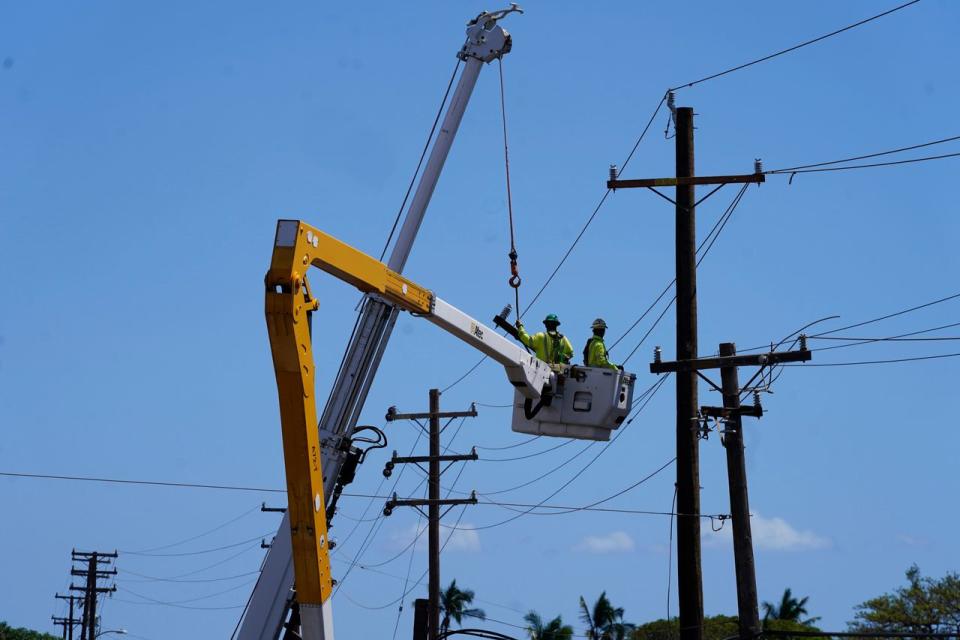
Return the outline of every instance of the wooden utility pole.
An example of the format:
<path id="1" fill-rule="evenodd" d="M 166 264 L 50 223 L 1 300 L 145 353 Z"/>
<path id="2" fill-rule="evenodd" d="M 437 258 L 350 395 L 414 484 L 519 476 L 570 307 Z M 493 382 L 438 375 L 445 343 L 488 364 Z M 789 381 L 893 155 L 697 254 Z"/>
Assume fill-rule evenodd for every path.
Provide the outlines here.
<path id="1" fill-rule="evenodd" d="M 727 412 L 723 434 L 723 444 L 726 451 L 730 504 L 731 509 L 738 604 L 738 619 L 740 640 L 753 640 L 761 631 L 758 607 L 755 567 L 752 540 L 742 424 L 738 370 L 736 366 L 721 367 L 721 383 L 723 399 L 723 407 Z M 737 355 L 734 343 L 721 343 L 718 354 L 722 357 Z M 759 402 L 754 405 L 759 409 Z"/>
<path id="2" fill-rule="evenodd" d="M 440 507 L 438 503 L 440 499 L 440 428 L 439 405 L 440 391 L 432 388 L 429 392 L 430 433 L 429 442 L 429 480 L 428 495 L 430 502 L 428 506 L 429 588 L 429 618 L 430 640 L 435 640 L 439 634 L 440 610 Z"/>
<path id="3" fill-rule="evenodd" d="M 733 183 L 763 183 L 765 179 L 757 163 L 753 174 L 696 177 L 695 168 L 693 108 L 680 106 L 675 112 L 676 142 L 676 178 L 621 179 L 613 165 L 607 187 L 611 189 L 646 188 L 675 204 L 676 339 L 676 357 L 679 362 L 697 360 L 698 346 L 696 229 L 695 210 L 698 203 L 695 197 L 695 185 L 719 185 L 699 202 L 717 192 L 722 185 Z M 681 640 L 703 640 L 703 605 L 701 563 L 700 528 L 697 367 L 670 370 L 676 372 L 677 510 L 682 515 L 677 522 L 677 543 L 679 622 Z M 676 186 L 676 199 L 672 200 L 655 187 Z"/>
<path id="4" fill-rule="evenodd" d="M 119 555 L 115 552 L 111 553 L 97 552 L 82 552 L 72 551 L 72 561 L 86 563 L 86 569 L 71 568 L 71 575 L 86 578 L 85 586 L 70 585 L 71 591 L 80 591 L 84 592 L 83 609 L 83 614 L 81 622 L 81 640 L 95 640 L 98 621 L 96 613 L 98 594 L 116 591 L 116 586 L 106 587 L 98 587 L 99 579 L 114 576 L 118 573 L 115 568 L 108 570 L 100 568 L 100 564 L 110 564 Z"/>
<path id="5" fill-rule="evenodd" d="M 441 512 L 442 505 L 451 508 L 456 505 L 478 503 L 474 492 L 468 499 L 440 499 L 441 462 L 453 462 L 479 459 L 475 450 L 465 455 L 441 455 L 441 419 L 448 419 L 447 425 L 456 417 L 474 417 L 478 414 L 473 406 L 467 411 L 445 413 L 440 411 L 440 391 L 432 388 L 429 393 L 429 411 L 424 414 L 399 414 L 392 406 L 385 417 L 389 421 L 403 419 L 417 420 L 429 419 L 429 456 L 398 457 L 395 451 L 384 470 L 384 475 L 389 478 L 395 465 L 410 463 L 417 464 L 428 463 L 428 499 L 398 499 L 395 494 L 387 503 L 383 514 L 388 517 L 396 506 L 409 506 L 417 508 L 427 505 L 429 562 L 427 618 L 427 639 L 438 640 L 440 629 L 440 521 L 447 511 Z M 415 629 L 414 637 L 423 631 Z"/>
<path id="6" fill-rule="evenodd" d="M 677 519 L 677 530 L 679 622 L 681 640 L 702 640 L 703 608 L 700 533 L 699 462 L 697 375 L 695 371 L 676 373 L 677 512 L 691 516 Z M 678 185 L 676 189 L 676 222 L 675 245 L 676 279 L 676 356 L 679 361 L 697 359 L 698 346 L 696 264 L 695 185 Z M 676 113 L 676 178 L 686 178 L 695 176 L 693 108 L 680 106 Z"/>
<path id="7" fill-rule="evenodd" d="M 811 352 L 807 349 L 805 336 L 800 335 L 800 349 L 796 351 L 763 353 L 737 356 L 733 343 L 722 343 L 719 356 L 667 362 L 659 360 L 659 348 L 655 353 L 655 361 L 649 366 L 652 373 L 675 373 L 679 375 L 692 372 L 696 375 L 705 370 L 721 369 L 722 387 L 710 382 L 713 387 L 723 392 L 724 407 L 700 407 L 699 415 L 723 419 L 727 427 L 723 433 L 727 452 L 729 484 L 735 555 L 740 640 L 753 640 L 760 631 L 758 615 L 756 585 L 749 519 L 749 513 L 741 422 L 742 415 L 762 416 L 762 409 L 757 402 L 751 407 L 741 407 L 739 399 L 740 390 L 737 373 L 737 366 L 772 367 L 779 364 L 811 360 Z M 679 517 L 678 523 L 691 518 Z M 688 515 L 681 510 L 682 517 Z"/>
<path id="8" fill-rule="evenodd" d="M 80 620 L 75 619 L 75 604 L 77 597 L 73 595 L 64 596 L 57 593 L 54 598 L 69 601 L 69 613 L 67 618 L 53 617 L 54 624 L 63 626 L 63 636 L 64 640 L 73 640 L 73 628 Z"/>

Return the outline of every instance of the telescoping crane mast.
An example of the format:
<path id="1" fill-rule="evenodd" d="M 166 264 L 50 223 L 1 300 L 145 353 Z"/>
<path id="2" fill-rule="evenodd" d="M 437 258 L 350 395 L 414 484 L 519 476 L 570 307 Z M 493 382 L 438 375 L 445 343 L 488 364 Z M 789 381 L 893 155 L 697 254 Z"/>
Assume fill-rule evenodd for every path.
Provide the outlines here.
<path id="1" fill-rule="evenodd" d="M 319 440 L 324 499 L 330 501 L 342 469 L 349 456 L 354 455 L 350 441 L 398 314 L 396 308 L 380 299 L 367 297 L 319 423 Z M 392 271 L 402 272 L 483 65 L 507 54 L 512 46 L 511 35 L 497 23 L 503 16 L 520 9 L 514 3 L 509 9 L 482 13 L 467 24 L 465 43 L 457 54 L 463 68 L 388 262 Z M 294 578 L 289 520 L 289 514 L 285 514 L 273 544 L 267 552 L 261 572 L 241 621 L 237 636 L 238 640 L 273 640 L 279 636 L 292 603 Z"/>
<path id="2" fill-rule="evenodd" d="M 590 367 L 551 366 L 447 302 L 428 289 L 400 275 L 381 262 L 303 222 L 294 220 L 278 221 L 271 265 L 266 277 L 265 310 L 278 390 L 288 499 L 287 512 L 303 640 L 332 639 L 331 590 L 326 505 L 314 393 L 315 368 L 311 336 L 311 316 L 320 306 L 307 281 L 307 270 L 313 265 L 399 310 L 407 311 L 432 323 L 502 364 L 518 398 L 513 417 L 514 431 L 537 431 L 540 411 L 545 405 L 558 412 L 547 424 L 588 430 L 582 437 L 617 428 L 632 404 L 633 374 Z M 572 425 L 563 424 L 565 407 L 577 414 Z"/>

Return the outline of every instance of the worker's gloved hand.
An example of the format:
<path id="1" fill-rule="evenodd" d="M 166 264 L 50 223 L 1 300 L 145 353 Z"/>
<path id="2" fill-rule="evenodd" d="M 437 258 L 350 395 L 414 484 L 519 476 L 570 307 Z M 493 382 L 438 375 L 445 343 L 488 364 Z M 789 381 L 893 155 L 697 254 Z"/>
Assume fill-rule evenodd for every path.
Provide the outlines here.
<path id="1" fill-rule="evenodd" d="M 516 320 L 515 323 L 516 328 L 518 329 L 522 329 L 524 325 L 523 325 L 522 321 L 518 320 Z"/>
<path id="2" fill-rule="evenodd" d="M 622 372 L 624 369 L 622 365 L 617 365 L 617 369 Z"/>

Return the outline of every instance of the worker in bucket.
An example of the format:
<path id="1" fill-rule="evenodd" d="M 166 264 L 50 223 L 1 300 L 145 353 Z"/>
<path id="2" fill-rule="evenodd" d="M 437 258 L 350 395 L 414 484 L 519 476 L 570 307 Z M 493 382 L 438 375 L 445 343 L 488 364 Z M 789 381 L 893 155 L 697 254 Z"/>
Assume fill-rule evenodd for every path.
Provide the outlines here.
<path id="1" fill-rule="evenodd" d="M 569 339 L 557 330 L 560 322 L 556 314 L 551 313 L 547 315 L 543 321 L 546 331 L 537 333 L 531 337 L 526 331 L 521 321 L 517 320 L 518 337 L 521 343 L 528 347 L 533 349 L 539 359 L 550 364 L 568 364 L 573 356 L 573 349 Z"/>
<path id="2" fill-rule="evenodd" d="M 591 327 L 594 335 L 588 339 L 583 352 L 585 366 L 591 367 L 608 368 L 615 370 L 622 370 L 622 367 L 615 365 L 609 361 L 608 354 L 603 339 L 607 326 L 606 322 L 601 318 L 597 318 L 593 322 Z"/>

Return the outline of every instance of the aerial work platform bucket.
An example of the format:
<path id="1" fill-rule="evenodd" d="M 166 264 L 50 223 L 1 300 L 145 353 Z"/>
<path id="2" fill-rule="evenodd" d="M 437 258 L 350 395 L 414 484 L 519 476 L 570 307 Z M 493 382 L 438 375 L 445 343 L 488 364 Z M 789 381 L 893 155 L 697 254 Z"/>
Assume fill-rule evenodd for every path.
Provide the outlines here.
<path id="1" fill-rule="evenodd" d="M 636 376 L 632 373 L 619 371 L 607 368 L 572 366 L 563 368 L 557 375 L 557 387 L 549 398 L 538 409 L 519 393 L 515 393 L 512 421 L 512 430 L 521 433 L 588 440 L 608 441 L 612 431 L 620 427 L 631 409 Z"/>

